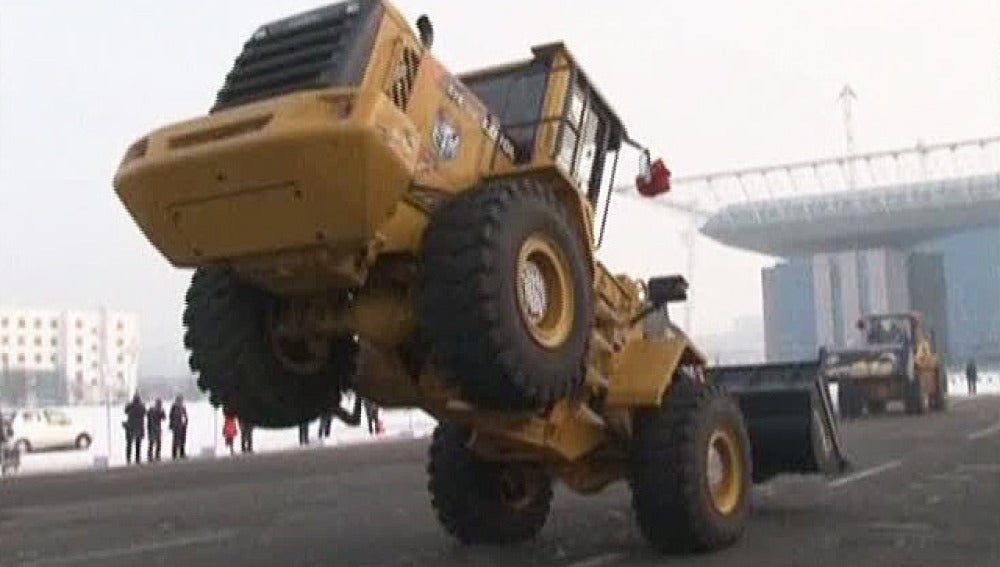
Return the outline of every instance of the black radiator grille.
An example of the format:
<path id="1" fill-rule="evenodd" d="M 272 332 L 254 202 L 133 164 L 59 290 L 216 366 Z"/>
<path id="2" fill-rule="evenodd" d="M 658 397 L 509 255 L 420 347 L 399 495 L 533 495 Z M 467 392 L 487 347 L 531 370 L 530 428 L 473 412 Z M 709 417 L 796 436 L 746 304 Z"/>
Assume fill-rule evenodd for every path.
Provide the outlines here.
<path id="1" fill-rule="evenodd" d="M 213 111 L 299 90 L 327 86 L 345 86 L 359 83 L 364 72 L 382 11 L 381 3 L 376 0 L 353 0 L 315 10 L 262 26 L 245 45 L 217 96 Z"/>

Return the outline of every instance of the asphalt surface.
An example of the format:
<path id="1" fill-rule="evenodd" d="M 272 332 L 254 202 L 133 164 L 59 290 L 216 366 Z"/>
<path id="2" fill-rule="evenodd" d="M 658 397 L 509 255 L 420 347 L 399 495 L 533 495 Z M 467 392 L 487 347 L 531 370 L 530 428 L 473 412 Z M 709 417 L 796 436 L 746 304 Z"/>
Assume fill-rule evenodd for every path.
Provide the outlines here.
<path id="1" fill-rule="evenodd" d="M 810 565 L 958 565 L 968 567 L 1000 565 L 1000 397 L 983 397 L 957 403 L 948 414 L 917 418 L 894 414 L 842 424 L 841 434 L 856 466 L 853 474 L 836 480 L 791 476 L 754 489 L 752 515 L 744 539 L 730 549 L 699 556 L 660 556 L 647 549 L 631 517 L 627 487 L 617 484 L 596 497 L 583 497 L 559 490 L 548 522 L 537 540 L 511 548 L 463 547 L 448 538 L 434 520 L 425 490 L 425 441 L 393 442 L 361 447 L 315 450 L 59 476 L 9 478 L 0 482 L 0 565 L 46 566 L 121 565 L 247 566 L 252 565 L 550 565 L 576 567 L 615 565 Z"/>

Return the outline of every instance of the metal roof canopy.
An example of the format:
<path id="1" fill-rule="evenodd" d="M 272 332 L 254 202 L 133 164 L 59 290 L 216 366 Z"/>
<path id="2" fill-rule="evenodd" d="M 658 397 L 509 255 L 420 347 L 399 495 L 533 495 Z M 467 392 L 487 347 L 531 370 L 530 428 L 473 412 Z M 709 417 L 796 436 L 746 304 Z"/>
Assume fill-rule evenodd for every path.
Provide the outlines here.
<path id="1" fill-rule="evenodd" d="M 878 247 L 909 247 L 928 239 L 981 226 L 1000 225 L 1000 136 L 844 157 L 722 172 L 675 179 L 675 191 L 660 203 L 691 202 L 705 220 L 699 232 L 726 245 L 780 257 Z"/>
<path id="2" fill-rule="evenodd" d="M 935 237 L 982 226 L 1000 225 L 1000 176 L 979 176 L 975 177 L 856 192 L 770 201 L 753 205 L 737 204 L 727 206 L 712 215 L 700 229 L 701 233 L 724 244 L 772 255 L 787 256 L 855 249 L 882 247 L 906 248 Z"/>

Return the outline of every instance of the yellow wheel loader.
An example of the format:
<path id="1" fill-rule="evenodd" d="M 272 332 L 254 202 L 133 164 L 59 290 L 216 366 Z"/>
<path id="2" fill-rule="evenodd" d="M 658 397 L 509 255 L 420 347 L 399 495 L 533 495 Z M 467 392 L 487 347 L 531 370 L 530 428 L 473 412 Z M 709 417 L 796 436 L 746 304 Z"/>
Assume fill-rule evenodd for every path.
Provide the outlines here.
<path id="1" fill-rule="evenodd" d="M 922 414 L 929 411 L 945 411 L 947 407 L 947 378 L 921 314 L 917 312 L 867 315 L 858 320 L 857 327 L 863 338 L 862 343 L 853 347 L 823 349 L 821 372 L 827 380 L 838 384 L 838 409 L 843 418 L 858 417 L 866 409 L 871 416 L 884 412 L 888 401 L 901 400 L 907 414 Z"/>
<path id="2" fill-rule="evenodd" d="M 246 42 L 208 115 L 155 130 L 129 146 L 114 180 L 117 194 L 148 239 L 174 266 L 195 269 L 183 314 L 191 367 L 213 402 L 263 427 L 284 427 L 312 419 L 331 406 L 340 418 L 356 424 L 359 412 L 339 408 L 341 393 L 349 390 L 384 407 L 422 407 L 439 421 L 430 449 L 430 493 L 438 517 L 447 531 L 466 543 L 507 543 L 533 537 L 545 523 L 556 479 L 579 493 L 593 493 L 618 480 L 628 480 L 642 532 L 657 549 L 712 550 L 734 542 L 744 530 L 751 481 L 782 472 L 832 472 L 843 466 L 827 397 L 817 375 L 769 373 L 762 388 L 744 369 L 707 369 L 705 357 L 667 317 L 666 305 L 685 298 L 686 282 L 671 276 L 642 281 L 612 273 L 594 258 L 599 232 L 594 210 L 606 210 L 620 155 L 627 147 L 639 148 L 646 164 L 637 186 L 646 195 L 668 190 L 670 172 L 630 138 L 618 117 L 562 43 L 534 47 L 528 59 L 455 77 L 432 55 L 433 26 L 422 16 L 413 30 L 393 6 L 379 0 L 351 0 L 263 25 Z M 775 415 L 783 421 L 775 442 L 754 437 L 755 428 Z M 791 404 L 764 416 L 774 399 Z"/>

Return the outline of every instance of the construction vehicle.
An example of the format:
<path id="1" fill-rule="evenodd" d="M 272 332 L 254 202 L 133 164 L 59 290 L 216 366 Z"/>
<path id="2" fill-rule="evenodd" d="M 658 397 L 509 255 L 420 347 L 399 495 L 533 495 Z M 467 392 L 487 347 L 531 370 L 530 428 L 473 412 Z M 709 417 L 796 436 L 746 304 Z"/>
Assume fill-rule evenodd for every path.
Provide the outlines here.
<path id="1" fill-rule="evenodd" d="M 263 25 L 247 41 L 208 115 L 156 130 L 129 146 L 114 180 L 117 194 L 148 239 L 175 267 L 195 268 L 183 316 L 191 366 L 212 401 L 263 427 L 285 427 L 312 420 L 349 390 L 384 407 L 419 407 L 440 421 L 429 450 L 431 503 L 445 529 L 464 543 L 509 543 L 535 536 L 547 519 L 554 479 L 581 493 L 595 493 L 614 481 L 629 479 L 641 531 L 659 549 L 711 550 L 730 544 L 744 531 L 752 473 L 751 444 L 738 404 L 706 371 L 706 356 L 668 318 L 667 303 L 685 300 L 687 283 L 674 275 L 642 281 L 610 272 L 594 255 L 604 224 L 594 210 L 606 210 L 620 155 L 634 148 L 644 161 L 637 190 L 651 196 L 669 190 L 669 170 L 636 142 L 562 43 L 534 47 L 529 59 L 454 77 L 432 56 L 433 27 L 424 15 L 413 30 L 393 6 L 378 0 L 352 0 Z M 827 460 L 810 444 L 810 428 L 821 427 L 825 440 L 837 437 L 827 408 L 799 395 L 792 427 L 802 435 L 753 440 L 753 454 L 787 472 L 834 472 L 844 464 L 841 454 Z M 804 462 L 768 458 L 770 452 L 785 454 L 791 437 Z M 814 389 L 816 374 L 799 377 Z"/>
<path id="2" fill-rule="evenodd" d="M 930 410 L 945 411 L 947 402 L 947 378 L 933 346 L 933 342 L 918 312 L 868 315 L 859 319 L 857 325 L 864 344 L 842 349 L 824 349 L 821 354 L 823 375 L 830 381 L 838 384 L 838 405 L 840 416 L 847 418 L 858 417 L 864 410 L 873 415 L 884 412 L 889 401 L 902 400 L 906 413 L 921 414 Z"/>

